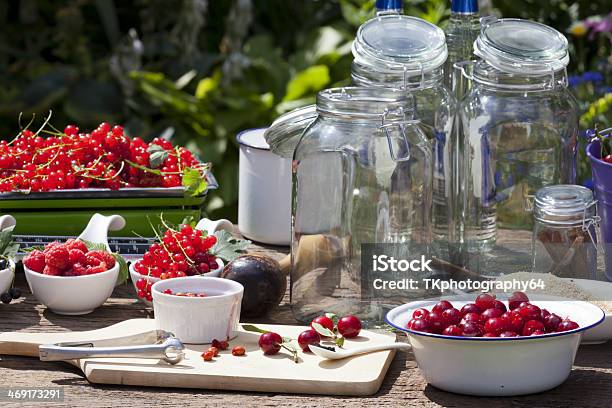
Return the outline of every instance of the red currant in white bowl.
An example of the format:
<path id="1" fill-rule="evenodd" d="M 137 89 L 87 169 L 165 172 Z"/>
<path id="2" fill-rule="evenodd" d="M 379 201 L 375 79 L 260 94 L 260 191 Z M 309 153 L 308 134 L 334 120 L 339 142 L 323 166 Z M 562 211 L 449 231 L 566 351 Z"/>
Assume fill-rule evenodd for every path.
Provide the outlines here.
<path id="1" fill-rule="evenodd" d="M 149 305 L 152 300 L 151 286 L 155 283 L 163 280 L 191 276 L 218 277 L 224 268 L 224 262 L 211 252 L 218 239 L 213 235 L 188 225 L 182 225 L 178 227 L 168 227 L 165 232 L 158 234 L 159 239 L 154 243 L 150 247 L 140 260 L 133 262 L 130 266 L 130 276 L 138 297 Z"/>
<path id="2" fill-rule="evenodd" d="M 415 301 L 390 310 L 385 319 L 390 326 L 407 333 L 419 368 L 428 382 L 438 388 L 455 393 L 484 396 L 509 396 L 536 393 L 551 389 L 563 383 L 569 375 L 583 332 L 601 323 L 606 315 L 599 307 L 587 302 L 545 295 L 531 296 L 519 292 L 509 296 L 482 294 L 475 299 L 473 295 L 464 295 L 446 299 Z"/>

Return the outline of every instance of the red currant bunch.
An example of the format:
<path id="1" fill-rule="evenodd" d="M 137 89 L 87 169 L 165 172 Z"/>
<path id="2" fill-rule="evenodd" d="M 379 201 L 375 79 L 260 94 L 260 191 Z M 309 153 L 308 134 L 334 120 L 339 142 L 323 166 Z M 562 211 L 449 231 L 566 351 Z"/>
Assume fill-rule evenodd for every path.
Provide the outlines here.
<path id="1" fill-rule="evenodd" d="M 70 189 L 105 188 L 115 190 L 125 187 L 179 187 L 182 183 L 182 175 L 185 168 L 202 169 L 203 165 L 185 148 L 173 146 L 169 141 L 157 138 L 148 144 L 138 137 L 132 139 L 125 134 L 122 126 L 109 124 L 104 122 L 87 134 L 74 125 L 67 125 L 62 132 L 45 131 L 52 135 L 45 138 L 27 129 L 21 131 L 12 142 L 0 141 L 0 192 L 23 191 L 35 192 Z M 163 152 L 155 163 L 151 162 L 151 149 Z M 157 171 L 147 171 L 153 168 Z"/>
<path id="2" fill-rule="evenodd" d="M 182 225 L 178 231 L 169 227 L 156 243 L 152 244 L 141 260 L 137 261 L 134 266 L 134 270 L 142 275 L 158 278 L 162 280 L 181 277 L 199 275 L 213 271 L 219 267 L 216 256 L 209 251 L 216 243 L 216 236 L 206 236 L 199 230 L 187 225 Z M 138 286 L 137 281 L 138 296 L 149 300 L 150 290 L 150 285 L 140 284 L 142 288 Z M 147 282 L 149 280 L 141 279 Z"/>

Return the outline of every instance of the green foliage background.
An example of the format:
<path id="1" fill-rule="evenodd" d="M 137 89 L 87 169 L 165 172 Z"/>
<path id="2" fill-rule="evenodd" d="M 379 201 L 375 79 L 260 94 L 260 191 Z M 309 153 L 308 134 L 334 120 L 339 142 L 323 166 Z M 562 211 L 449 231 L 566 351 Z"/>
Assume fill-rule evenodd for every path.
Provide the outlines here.
<path id="1" fill-rule="evenodd" d="M 123 124 L 130 135 L 148 138 L 163 135 L 198 152 L 202 159 L 213 163 L 213 171 L 222 187 L 208 199 L 208 214 L 213 217 L 236 218 L 238 157 L 235 136 L 240 130 L 268 125 L 279 114 L 312 102 L 318 89 L 349 84 L 351 55 L 350 44 L 359 25 L 374 14 L 374 0 L 63 0 L 20 0 L 0 3 L 0 137 L 11 138 L 18 130 L 17 118 L 21 111 L 26 115 L 37 114 L 40 119 L 51 109 L 56 127 L 75 122 L 83 129 L 94 128 L 101 120 Z M 609 3 L 604 0 L 495 0 L 482 2 L 482 13 L 535 19 L 550 25 L 565 33 L 574 23 L 591 15 L 609 13 Z M 571 73 L 600 69 L 604 60 L 604 75 L 609 82 L 610 36 L 595 41 L 570 34 L 572 57 Z M 443 26 L 448 18 L 450 0 L 406 0 L 406 14 L 415 15 Z M 598 121 L 611 122 L 607 103 L 582 125 L 589 126 Z M 587 90 L 581 100 L 585 112 L 594 99 Z"/>

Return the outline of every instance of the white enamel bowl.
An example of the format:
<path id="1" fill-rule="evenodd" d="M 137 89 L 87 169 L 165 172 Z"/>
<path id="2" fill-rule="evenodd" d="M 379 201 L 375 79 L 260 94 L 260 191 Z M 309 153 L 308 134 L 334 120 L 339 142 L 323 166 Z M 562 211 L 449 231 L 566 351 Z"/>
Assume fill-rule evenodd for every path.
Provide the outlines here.
<path id="1" fill-rule="evenodd" d="M 15 271 L 15 265 L 13 261 L 9 260 L 8 263 L 9 263 L 8 268 L 4 269 L 5 270 L 0 270 L 0 293 L 3 293 L 7 291 L 11 288 L 12 283 L 14 279 Z"/>
<path id="2" fill-rule="evenodd" d="M 156 328 L 171 332 L 184 343 L 199 344 L 211 343 L 213 339 L 223 340 L 234 338 L 237 334 L 244 288 L 240 283 L 227 279 L 211 277 L 183 277 L 158 281 L 152 287 L 153 304 L 156 324 Z M 189 297 L 177 296 L 163 293 L 168 288 L 175 293 L 183 292 L 205 293 L 207 297 Z"/>
<path id="3" fill-rule="evenodd" d="M 138 292 L 138 290 L 136 286 L 136 282 L 140 279 L 144 279 L 152 283 L 156 283 L 162 279 L 151 276 L 143 275 L 137 272 L 134 268 L 135 264 L 138 260 L 131 262 L 129 269 L 130 277 L 135 291 Z M 220 258 L 215 258 L 218 265 L 217 269 L 201 275 L 197 275 L 197 277 L 219 277 L 225 266 L 223 262 Z M 149 305 L 150 307 L 151 303 L 145 299 L 138 299 Z"/>
<path id="4" fill-rule="evenodd" d="M 52 311 L 58 314 L 71 315 L 80 315 L 89 313 L 104 303 L 111 295 L 116 284 L 120 269 L 119 263 L 116 262 L 113 268 L 101 273 L 82 276 L 51 276 L 33 271 L 24 266 L 25 275 L 32 293 L 38 300 Z"/>
<path id="5" fill-rule="evenodd" d="M 438 301 L 432 300 L 412 302 L 395 308 L 388 312 L 385 320 L 391 326 L 407 333 L 418 365 L 428 383 L 443 390 L 463 394 L 482 396 L 512 396 L 536 393 L 551 389 L 563 383 L 570 374 L 575 356 L 584 331 L 601 323 L 604 319 L 604 312 L 597 306 L 585 302 L 547 296 L 547 300 L 533 300 L 534 304 L 562 317 L 568 316 L 580 325 L 579 329 L 561 333 L 553 333 L 535 337 L 493 338 L 475 338 L 448 336 L 413 331 L 406 328 L 414 310 L 423 307 L 430 310 Z M 446 298 L 459 310 L 466 303 L 473 302 L 473 295 L 469 299 L 465 297 Z"/>

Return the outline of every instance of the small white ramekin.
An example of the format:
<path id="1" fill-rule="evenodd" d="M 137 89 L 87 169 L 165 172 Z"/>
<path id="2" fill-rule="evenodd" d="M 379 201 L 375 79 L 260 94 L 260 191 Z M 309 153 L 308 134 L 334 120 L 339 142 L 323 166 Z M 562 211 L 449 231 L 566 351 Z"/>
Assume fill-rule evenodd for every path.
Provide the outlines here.
<path id="1" fill-rule="evenodd" d="M 244 287 L 239 283 L 228 279 L 198 276 L 169 279 L 156 282 L 152 287 L 152 293 L 156 327 L 172 333 L 184 343 L 199 344 L 211 343 L 215 339 L 219 340 L 232 339 L 237 335 Z M 168 289 L 175 293 L 184 292 L 205 293 L 207 297 L 190 297 L 178 296 L 162 293 Z"/>

